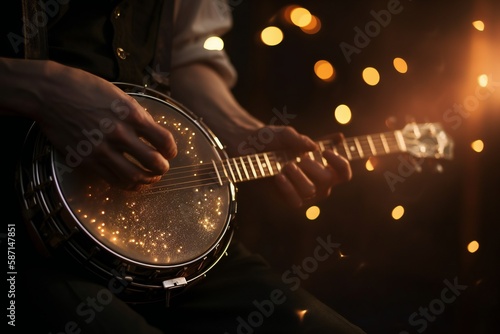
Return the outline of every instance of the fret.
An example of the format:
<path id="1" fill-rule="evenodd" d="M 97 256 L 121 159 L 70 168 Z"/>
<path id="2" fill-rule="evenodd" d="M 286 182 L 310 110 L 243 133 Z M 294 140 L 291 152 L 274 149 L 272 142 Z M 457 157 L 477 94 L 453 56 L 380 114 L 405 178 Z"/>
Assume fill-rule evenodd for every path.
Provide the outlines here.
<path id="1" fill-rule="evenodd" d="M 255 180 L 256 178 L 257 180 L 257 175 L 256 171 L 254 167 L 254 165 L 251 159 L 251 156 L 247 156 L 251 170 Z"/>
<path id="2" fill-rule="evenodd" d="M 318 144 L 320 148 L 320 152 L 324 152 L 326 150 L 323 142 L 321 141 L 319 142 L 318 143 Z M 328 163 L 325 158 L 321 155 L 321 160 L 324 166 L 326 167 L 328 164 Z"/>
<path id="3" fill-rule="evenodd" d="M 216 164 L 214 160 L 212 160 L 212 163 L 218 179 L 219 180 L 219 184 L 222 186 L 223 184 L 219 171 Z"/>
<path id="4" fill-rule="evenodd" d="M 276 160 L 275 164 L 276 166 L 276 168 L 279 174 L 280 170 L 281 172 L 282 167 L 279 161 Z"/>
<path id="5" fill-rule="evenodd" d="M 395 136 L 398 146 L 399 150 L 403 152 L 406 152 L 407 150 L 403 135 L 401 131 L 399 130 L 397 131 L 395 131 Z"/>
<path id="6" fill-rule="evenodd" d="M 358 150 L 358 151 L 360 158 L 363 158 L 364 157 L 364 153 L 362 149 L 359 141 L 357 137 L 354 137 L 354 142 Z"/>
<path id="7" fill-rule="evenodd" d="M 396 136 L 395 133 L 387 133 L 386 136 L 387 142 L 389 147 L 390 153 L 394 152 L 398 152 L 400 150 L 399 147 L 398 141 Z"/>
<path id="8" fill-rule="evenodd" d="M 279 160 L 287 162 L 287 160 L 282 156 L 281 151 L 279 155 L 277 152 L 271 152 L 272 156 L 271 157 L 273 158 L 274 164 L 276 170 L 276 174 L 280 173 L 282 168 L 282 166 Z"/>
<path id="9" fill-rule="evenodd" d="M 224 161 L 225 160 L 221 161 L 221 165 L 223 169 L 225 177 L 229 180 L 230 180 L 230 178 L 228 174 L 225 166 L 224 165 Z"/>
<path id="10" fill-rule="evenodd" d="M 250 177 L 246 167 L 246 165 L 243 159 L 244 158 L 240 156 L 240 160 L 241 164 L 243 167 L 244 172 L 247 179 L 248 180 L 250 180 Z"/>
<path id="11" fill-rule="evenodd" d="M 380 135 L 380 139 L 381 138 L 385 153 L 387 154 L 391 152 L 390 151 L 387 141 L 387 140 L 384 134 L 382 132 Z"/>
<path id="12" fill-rule="evenodd" d="M 241 181 L 243 181 L 242 175 L 240 171 L 240 169 L 237 162 L 236 158 L 233 158 L 233 162 L 236 169 L 238 175 Z"/>
<path id="13" fill-rule="evenodd" d="M 348 147 L 347 144 L 346 139 L 345 141 L 344 139 L 343 144 L 347 158 L 349 159 L 347 160 L 352 160 L 352 156 Z"/>
<path id="14" fill-rule="evenodd" d="M 265 173 L 261 162 L 259 158 L 258 154 L 255 154 L 255 157 L 260 171 L 262 176 L 264 177 L 265 175 Z"/>
<path id="15" fill-rule="evenodd" d="M 369 135 L 368 134 L 367 139 L 368 143 L 370 147 L 370 149 L 373 155 L 376 155 L 377 153 L 372 137 Z"/>
<path id="16" fill-rule="evenodd" d="M 270 175 L 274 175 L 274 172 L 273 172 L 271 164 L 268 157 L 267 153 L 264 153 L 263 155 L 268 169 L 270 174 Z"/>
<path id="17" fill-rule="evenodd" d="M 358 137 L 359 143 L 360 141 L 361 148 L 363 152 L 363 156 L 366 157 L 364 158 L 372 156 L 373 154 L 371 150 L 371 148 L 366 137 Z"/>
<path id="18" fill-rule="evenodd" d="M 349 151 L 351 155 L 351 160 L 353 160 L 361 157 L 361 154 L 357 148 L 356 142 L 356 138 L 346 138 L 346 143 L 347 141 Z"/>
<path id="19" fill-rule="evenodd" d="M 234 182 L 236 182 L 236 179 L 234 173 L 230 164 L 230 160 L 226 160 L 228 167 L 229 170 L 232 177 L 231 180 Z"/>

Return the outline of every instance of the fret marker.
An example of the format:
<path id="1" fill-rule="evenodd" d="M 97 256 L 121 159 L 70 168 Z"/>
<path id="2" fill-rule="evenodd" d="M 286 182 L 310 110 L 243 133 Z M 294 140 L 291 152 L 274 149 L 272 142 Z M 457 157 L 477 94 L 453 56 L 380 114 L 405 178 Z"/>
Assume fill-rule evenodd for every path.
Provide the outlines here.
<path id="1" fill-rule="evenodd" d="M 232 177 L 232 182 L 236 182 L 236 179 L 230 163 L 230 160 L 226 160 L 228 167 L 229 170 Z"/>
<path id="2" fill-rule="evenodd" d="M 364 153 L 362 149 L 361 145 L 358 138 L 356 137 L 355 136 L 354 140 L 356 147 L 358 151 L 360 157 L 362 158 L 364 157 Z"/>
<path id="3" fill-rule="evenodd" d="M 238 175 L 240 179 L 240 181 L 243 181 L 242 175 L 240 171 L 240 167 L 239 169 L 236 158 L 233 158 L 233 162 L 236 169 Z"/>
<path id="4" fill-rule="evenodd" d="M 375 150 L 375 145 L 374 145 L 372 137 L 369 135 L 368 134 L 367 139 L 370 147 L 370 151 L 371 150 L 373 155 L 376 155 L 377 153 L 376 148 Z"/>
<path id="5" fill-rule="evenodd" d="M 268 156 L 267 153 L 265 153 L 263 154 L 266 162 L 265 166 L 267 167 L 270 173 L 270 175 L 274 175 L 274 172 L 273 172 L 271 164 Z"/>
<path id="6" fill-rule="evenodd" d="M 380 139 L 381 138 L 385 153 L 387 154 L 391 152 L 390 151 L 386 138 L 382 132 L 380 135 Z"/>
<path id="7" fill-rule="evenodd" d="M 214 160 L 212 160 L 212 163 L 214 167 L 214 169 L 216 173 L 217 177 L 219 181 L 219 184 L 222 186 L 223 185 L 222 180 L 219 173 L 218 169 Z"/>
<path id="8" fill-rule="evenodd" d="M 265 176 L 265 172 L 264 172 L 262 164 L 258 155 L 256 154 L 255 153 L 255 157 L 257 161 L 258 165 L 260 171 L 262 176 Z"/>
<path id="9" fill-rule="evenodd" d="M 352 160 L 352 156 L 348 148 L 346 141 L 343 141 L 343 145 L 347 156 L 348 160 Z"/>
<path id="10" fill-rule="evenodd" d="M 257 180 L 257 175 L 256 171 L 254 167 L 253 160 L 252 162 L 251 156 L 247 156 L 251 170 L 255 180 L 256 178 Z"/>
<path id="11" fill-rule="evenodd" d="M 240 159 L 241 164 L 243 167 L 244 172 L 247 179 L 248 180 L 250 180 L 249 174 L 247 170 L 245 162 L 244 163 L 243 157 L 238 158 Z"/>

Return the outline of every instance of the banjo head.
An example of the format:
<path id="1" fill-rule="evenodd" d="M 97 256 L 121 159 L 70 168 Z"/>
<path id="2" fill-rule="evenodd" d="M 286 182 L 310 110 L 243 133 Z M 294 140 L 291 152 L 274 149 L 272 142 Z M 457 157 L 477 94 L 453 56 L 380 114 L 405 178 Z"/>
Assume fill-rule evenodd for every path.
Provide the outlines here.
<path id="1" fill-rule="evenodd" d="M 167 282 L 181 278 L 185 284 L 202 276 L 224 255 L 232 237 L 236 202 L 234 185 L 216 171 L 216 165 L 226 156 L 216 137 L 197 119 L 180 105 L 168 97 L 135 85 L 115 83 L 134 98 L 153 116 L 154 120 L 172 133 L 178 146 L 178 155 L 169 161 L 170 168 L 160 181 L 139 191 L 127 191 L 110 186 L 78 166 L 78 158 L 82 158 L 91 153 L 92 145 L 98 145 L 100 136 L 98 128 L 93 132 L 87 129 L 89 142 L 82 142 L 68 154 L 62 154 L 52 149 L 46 139 L 34 129 L 29 131 L 34 143 L 32 159 L 23 169 L 22 175 L 23 203 L 32 211 L 31 199 L 27 198 L 31 188 L 40 190 L 33 192 L 38 204 L 35 209 L 41 211 L 46 223 L 42 224 L 31 219 L 31 223 L 44 244 L 54 248 L 64 247 L 76 259 L 104 278 L 116 278 L 128 282 L 129 289 L 140 295 L 149 294 L 153 290 L 164 290 Z M 42 182 L 49 186 L 39 187 Z"/>

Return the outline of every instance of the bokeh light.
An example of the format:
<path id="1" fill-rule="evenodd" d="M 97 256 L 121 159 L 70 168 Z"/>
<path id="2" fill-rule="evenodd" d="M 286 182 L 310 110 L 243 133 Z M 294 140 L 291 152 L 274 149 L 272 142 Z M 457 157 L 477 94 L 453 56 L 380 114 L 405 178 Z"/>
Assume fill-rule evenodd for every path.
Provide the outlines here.
<path id="1" fill-rule="evenodd" d="M 398 57 L 393 60 L 393 62 L 394 68 L 400 73 L 406 73 L 408 70 L 408 66 L 405 60 L 401 58 Z"/>
<path id="2" fill-rule="evenodd" d="M 479 244 L 478 242 L 474 240 L 475 241 L 471 241 L 467 246 L 467 250 L 471 253 L 475 253 L 479 248 Z"/>
<path id="3" fill-rule="evenodd" d="M 319 18 L 313 15 L 309 24 L 303 27 L 300 27 L 302 31 L 308 34 L 313 34 L 318 33 L 321 29 L 321 22 Z"/>
<path id="4" fill-rule="evenodd" d="M 398 220 L 402 218 L 404 214 L 404 207 L 400 205 L 397 205 L 392 211 L 392 217 L 394 220 Z"/>
<path id="5" fill-rule="evenodd" d="M 312 16 L 310 12 L 306 9 L 302 7 L 297 7 L 293 9 L 292 9 L 290 13 L 290 19 L 292 23 L 299 27 L 304 27 L 308 26 L 311 22 L 312 20 Z"/>
<path id="6" fill-rule="evenodd" d="M 488 75 L 484 74 L 478 76 L 478 82 L 479 86 L 484 87 L 486 87 L 488 84 Z"/>
<path id="7" fill-rule="evenodd" d="M 484 22 L 480 20 L 475 20 L 477 21 L 472 22 L 473 27 L 479 31 L 484 31 L 485 27 L 485 26 Z"/>
<path id="8" fill-rule="evenodd" d="M 208 50 L 221 50 L 224 48 L 224 44 L 223 40 L 219 37 L 215 36 L 210 36 L 212 37 L 207 38 L 205 42 L 204 43 L 204 48 Z"/>
<path id="9" fill-rule="evenodd" d="M 484 142 L 481 140 L 475 140 L 475 141 L 471 143 L 471 147 L 474 151 L 479 153 L 483 151 L 484 149 Z"/>
<path id="10" fill-rule="evenodd" d="M 363 70 L 362 75 L 364 82 L 371 86 L 374 86 L 378 84 L 380 80 L 380 75 L 378 71 L 374 68 L 372 67 L 368 67 Z"/>
<path id="11" fill-rule="evenodd" d="M 283 32 L 278 27 L 274 26 L 269 26 L 262 30 L 261 35 L 261 39 L 263 43 L 269 46 L 273 46 L 277 45 L 281 43 L 284 37 Z"/>
<path id="12" fill-rule="evenodd" d="M 335 70 L 332 64 L 329 62 L 325 60 L 320 60 L 315 63 L 314 67 L 314 71 L 317 76 L 321 79 L 325 81 L 331 81 L 334 79 L 335 75 Z"/>
<path id="13" fill-rule="evenodd" d="M 307 209 L 305 214 L 306 214 L 307 219 L 312 220 L 314 220 L 318 218 L 320 214 L 320 208 L 317 206 L 312 206 Z"/>
<path id="14" fill-rule="evenodd" d="M 341 124 L 346 124 L 350 122 L 352 117 L 352 114 L 350 109 L 347 105 L 343 104 L 341 104 L 336 107 L 334 114 L 336 121 Z"/>

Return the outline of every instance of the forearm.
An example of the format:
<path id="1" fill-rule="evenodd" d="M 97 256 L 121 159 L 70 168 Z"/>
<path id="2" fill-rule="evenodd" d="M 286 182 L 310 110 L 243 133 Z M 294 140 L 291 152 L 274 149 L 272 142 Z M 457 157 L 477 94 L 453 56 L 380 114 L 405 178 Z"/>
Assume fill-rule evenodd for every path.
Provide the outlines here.
<path id="1" fill-rule="evenodd" d="M 44 93 L 43 91 L 50 77 L 50 71 L 56 67 L 55 63 L 48 61 L 0 58 L 0 88 L 2 92 L 0 96 L 0 115 L 12 115 L 26 117 L 36 120 L 38 117 L 38 113 L 41 108 Z"/>
<path id="2" fill-rule="evenodd" d="M 237 147 L 246 137 L 250 133 L 255 131 L 265 125 L 246 111 L 235 99 L 229 88 L 214 70 L 205 65 L 196 63 L 184 66 L 173 70 L 171 75 L 172 97 L 184 105 L 198 116 L 203 118 L 203 122 L 208 126 L 227 147 L 229 153 L 236 153 Z"/>

